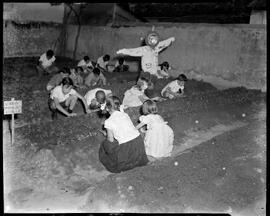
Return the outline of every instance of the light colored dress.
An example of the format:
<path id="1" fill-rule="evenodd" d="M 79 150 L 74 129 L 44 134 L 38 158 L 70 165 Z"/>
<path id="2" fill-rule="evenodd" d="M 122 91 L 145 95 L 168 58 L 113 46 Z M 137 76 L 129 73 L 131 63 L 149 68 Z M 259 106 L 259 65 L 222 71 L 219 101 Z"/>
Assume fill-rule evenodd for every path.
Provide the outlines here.
<path id="1" fill-rule="evenodd" d="M 167 121 L 166 123 L 161 116 L 157 114 L 149 114 L 145 116 L 140 116 L 139 120 L 147 125 L 147 129 L 146 134 L 144 139 L 146 154 L 157 158 L 170 156 L 173 146 L 174 137 L 174 133 L 171 127 L 167 125 Z"/>

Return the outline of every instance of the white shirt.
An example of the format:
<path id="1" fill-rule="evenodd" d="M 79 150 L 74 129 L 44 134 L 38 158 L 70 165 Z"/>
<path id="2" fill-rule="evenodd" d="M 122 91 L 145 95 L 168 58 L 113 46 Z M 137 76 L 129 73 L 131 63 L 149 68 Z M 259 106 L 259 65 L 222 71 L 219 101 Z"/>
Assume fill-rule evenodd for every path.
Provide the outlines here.
<path id="1" fill-rule="evenodd" d="M 179 89 L 183 90 L 184 88 L 184 86 L 180 86 L 178 83 L 178 80 L 174 80 L 176 81 L 173 81 L 169 83 L 162 89 L 161 94 L 163 97 L 163 94 L 166 90 L 169 86 L 170 87 L 172 92 L 176 93 L 177 91 L 178 93 Z"/>
<path id="2" fill-rule="evenodd" d="M 117 61 L 116 60 L 115 67 L 119 66 L 119 61 Z M 126 65 L 126 62 L 125 59 L 122 65 Z"/>
<path id="3" fill-rule="evenodd" d="M 45 69 L 46 68 L 52 65 L 52 64 L 56 59 L 54 55 L 51 59 L 48 60 L 46 54 L 47 53 L 45 53 L 41 55 L 39 59 L 39 62 L 40 60 L 42 65 Z"/>
<path id="4" fill-rule="evenodd" d="M 117 140 L 119 144 L 125 143 L 134 139 L 140 135 L 139 131 L 136 129 L 127 113 L 118 111 L 114 111 L 111 115 L 106 121 L 105 119 L 104 126 L 105 128 L 111 130 L 115 139 Z"/>
<path id="5" fill-rule="evenodd" d="M 105 62 L 103 59 L 103 56 L 102 56 L 98 58 L 97 63 L 100 67 L 106 69 L 107 64 L 108 66 L 108 61 Z"/>
<path id="6" fill-rule="evenodd" d="M 64 95 L 62 89 L 62 85 L 58 85 L 60 86 L 56 86 L 51 92 L 50 98 L 52 99 L 56 98 L 58 99 L 60 103 L 65 101 L 70 95 L 72 95 L 76 94 L 76 91 L 73 89 L 71 89 L 71 90 L 68 94 Z"/>
<path id="7" fill-rule="evenodd" d="M 142 105 L 143 104 L 141 100 L 140 101 L 139 96 L 143 96 L 146 97 L 143 91 L 141 91 L 137 88 L 136 87 L 132 87 L 132 88 L 127 90 L 124 94 L 123 102 L 121 103 L 125 106 L 123 107 L 137 107 Z"/>
<path id="8" fill-rule="evenodd" d="M 143 71 L 145 72 L 149 72 L 149 73 L 157 76 L 158 58 L 158 53 L 166 47 L 169 46 L 172 41 L 174 41 L 174 36 L 163 41 L 160 41 L 157 46 L 154 47 L 154 49 L 149 46 L 145 46 L 136 48 L 128 49 L 122 49 L 117 52 L 119 54 L 121 54 L 133 56 L 140 56 L 141 58 L 141 66 Z"/>
<path id="9" fill-rule="evenodd" d="M 89 67 L 95 67 L 93 66 L 91 61 L 88 62 L 90 63 L 86 63 L 84 59 L 82 59 L 78 64 L 77 66 L 80 67 L 84 66 Z"/>
<path id="10" fill-rule="evenodd" d="M 111 94 L 112 92 L 111 90 L 107 90 L 100 88 L 94 88 L 96 89 L 89 90 L 84 97 L 85 97 L 88 107 L 90 105 L 92 100 L 96 98 L 96 92 L 100 90 L 105 92 L 105 95 Z"/>

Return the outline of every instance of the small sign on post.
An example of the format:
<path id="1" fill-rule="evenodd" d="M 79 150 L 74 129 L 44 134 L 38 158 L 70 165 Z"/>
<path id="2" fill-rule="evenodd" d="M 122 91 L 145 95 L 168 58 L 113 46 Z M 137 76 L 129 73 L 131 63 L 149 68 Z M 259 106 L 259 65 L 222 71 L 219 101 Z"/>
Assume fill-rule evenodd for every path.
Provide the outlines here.
<path id="1" fill-rule="evenodd" d="M 14 127 L 14 114 L 22 113 L 22 101 L 20 100 L 14 100 L 14 98 L 12 98 L 11 101 L 4 101 L 4 115 L 10 115 L 11 113 L 12 117 L 11 126 L 12 129 L 11 136 L 12 134 L 11 141 L 12 146 L 14 142 L 14 134 L 15 136 Z"/>

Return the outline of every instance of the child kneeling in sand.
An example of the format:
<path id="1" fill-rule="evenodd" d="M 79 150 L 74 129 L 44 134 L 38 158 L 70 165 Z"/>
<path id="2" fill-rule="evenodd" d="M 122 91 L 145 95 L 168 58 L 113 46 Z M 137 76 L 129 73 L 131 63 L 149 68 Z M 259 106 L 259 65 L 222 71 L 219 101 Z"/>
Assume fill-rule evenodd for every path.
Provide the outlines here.
<path id="1" fill-rule="evenodd" d="M 139 132 L 135 127 L 132 122 L 128 114 L 120 111 L 121 102 L 119 98 L 113 96 L 106 99 L 106 103 L 105 110 L 110 114 L 109 118 L 105 120 L 104 124 L 105 132 L 106 139 L 101 143 L 99 151 L 99 159 L 109 172 L 117 173 L 135 168 L 136 167 L 147 165 L 148 161 L 146 154 L 143 140 Z"/>
<path id="2" fill-rule="evenodd" d="M 169 83 L 162 89 L 161 94 L 164 97 L 171 99 L 178 97 L 183 97 L 184 95 L 184 87 L 186 80 L 187 82 L 187 78 L 184 74 L 180 74 L 177 78 L 177 79 Z"/>
<path id="3" fill-rule="evenodd" d="M 124 109 L 130 107 L 137 107 L 142 105 L 145 100 L 149 99 L 144 93 L 145 91 L 148 87 L 148 80 L 145 78 L 143 77 L 138 80 L 136 85 L 129 89 L 124 93 L 123 104 Z"/>
<path id="4" fill-rule="evenodd" d="M 169 127 L 162 117 L 158 114 L 158 110 L 157 105 L 154 101 L 148 100 L 143 103 L 142 109 L 143 115 L 139 117 L 140 123 L 135 128 L 139 129 L 146 125 L 147 128 L 144 140 L 146 152 L 149 160 L 153 160 L 159 158 L 171 156 L 171 152 L 173 147 L 174 133 L 170 126 Z"/>
<path id="5" fill-rule="evenodd" d="M 96 89 L 89 90 L 84 97 L 85 97 L 86 102 L 88 107 L 93 110 L 100 109 L 102 105 L 103 106 L 105 105 L 106 97 L 112 96 L 112 92 L 113 91 L 100 88 L 94 88 Z"/>
<path id="6" fill-rule="evenodd" d="M 86 113 L 92 112 L 88 109 L 87 104 L 85 98 L 73 89 L 73 81 L 68 77 L 64 77 L 62 81 L 61 85 L 55 87 L 51 92 L 51 94 L 49 100 L 49 106 L 52 112 L 52 118 L 55 119 L 57 118 L 57 111 L 59 111 L 65 115 L 69 117 L 76 116 L 76 113 L 72 113 L 75 106 L 78 98 L 82 100 Z"/>

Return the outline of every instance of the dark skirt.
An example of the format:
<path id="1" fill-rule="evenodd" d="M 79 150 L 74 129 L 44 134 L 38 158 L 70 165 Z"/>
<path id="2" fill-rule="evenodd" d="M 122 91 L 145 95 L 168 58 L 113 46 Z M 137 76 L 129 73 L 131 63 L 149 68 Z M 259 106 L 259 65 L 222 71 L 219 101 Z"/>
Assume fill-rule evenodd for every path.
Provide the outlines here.
<path id="1" fill-rule="evenodd" d="M 118 172 L 129 170 L 139 166 L 143 166 L 147 164 L 148 162 L 147 156 L 146 154 L 143 140 L 141 136 L 138 136 L 138 137 L 126 143 L 119 145 L 117 141 L 111 142 L 107 140 L 104 140 L 101 144 L 99 151 L 99 159 L 103 165 L 104 165 L 107 170 L 113 173 L 120 173 Z"/>

